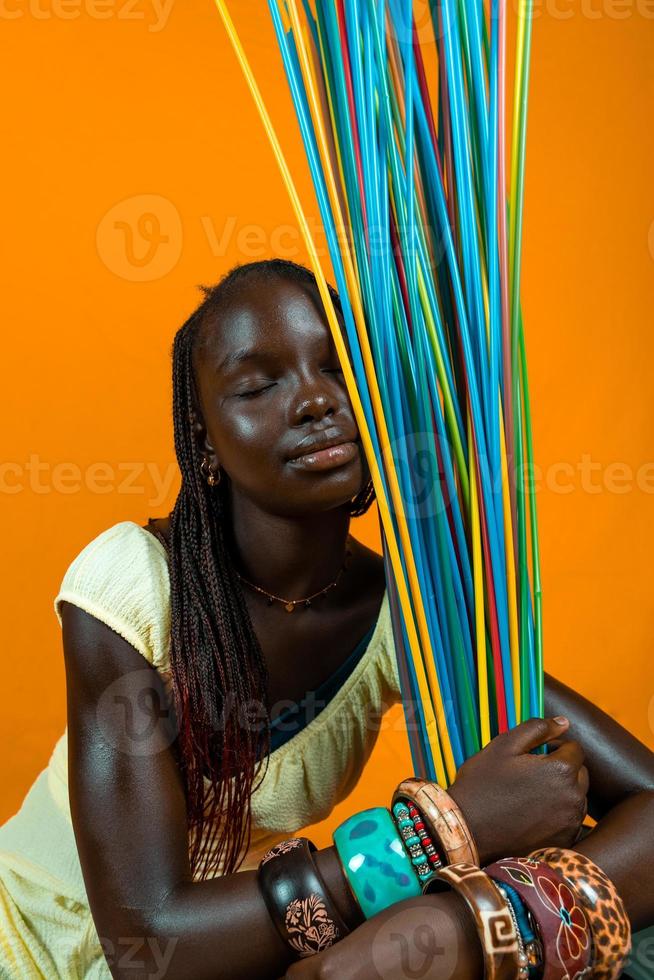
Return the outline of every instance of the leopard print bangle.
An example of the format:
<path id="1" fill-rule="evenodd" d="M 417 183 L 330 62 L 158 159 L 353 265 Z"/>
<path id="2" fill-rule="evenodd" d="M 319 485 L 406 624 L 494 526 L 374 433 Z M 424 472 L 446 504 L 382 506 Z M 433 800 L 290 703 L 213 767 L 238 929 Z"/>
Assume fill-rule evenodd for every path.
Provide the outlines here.
<path id="1" fill-rule="evenodd" d="M 258 882 L 265 902 L 274 924 L 283 940 L 300 959 L 314 955 L 331 946 L 348 934 L 349 929 L 341 917 L 329 892 L 317 869 L 313 856 L 317 846 L 307 838 L 295 837 L 278 843 L 263 855 L 258 867 Z"/>
<path id="2" fill-rule="evenodd" d="M 631 926 L 623 903 L 614 885 L 604 872 L 586 856 L 572 850 L 550 847 L 534 851 L 529 857 L 545 862 L 556 869 L 575 890 L 583 904 L 591 926 L 593 945 L 594 967 L 592 977 L 601 980 L 613 980 L 621 975 L 631 948 Z"/>

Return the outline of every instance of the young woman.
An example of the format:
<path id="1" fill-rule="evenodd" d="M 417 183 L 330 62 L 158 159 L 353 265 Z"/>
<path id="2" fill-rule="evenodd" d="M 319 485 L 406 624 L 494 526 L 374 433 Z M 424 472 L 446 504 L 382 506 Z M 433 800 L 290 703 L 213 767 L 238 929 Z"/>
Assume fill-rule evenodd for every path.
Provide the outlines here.
<path id="1" fill-rule="evenodd" d="M 0 831 L 0 978 L 155 977 L 222 980 L 287 977 L 376 977 L 382 962 L 386 980 L 407 976 L 385 921 L 403 911 L 406 938 L 438 914 L 440 945 L 452 954 L 431 965 L 429 977 L 481 978 L 483 966 L 473 923 L 455 893 L 414 898 L 358 926 L 360 920 L 333 848 L 316 852 L 317 865 L 351 934 L 325 952 L 297 963 L 271 920 L 257 880 L 258 861 L 273 844 L 327 815 L 354 787 L 377 737 L 376 717 L 400 698 L 382 559 L 349 535 L 350 518 L 368 509 L 374 494 L 339 364 L 312 273 L 292 263 L 276 260 L 239 267 L 213 288 L 175 337 L 173 348 L 173 407 L 175 446 L 183 483 L 173 512 L 144 526 L 125 520 L 99 534 L 72 560 L 54 604 L 62 626 L 67 683 L 68 726 L 18 812 Z M 594 706 L 548 676 L 545 720 L 534 719 L 498 738 L 462 767 L 449 793 L 464 813 L 483 862 L 550 844 L 581 849 L 601 866 L 620 890 L 634 930 L 654 922 L 654 757 L 650 751 Z M 580 828 L 587 811 L 600 822 L 580 843 Z M 553 750 L 543 757 L 530 751 L 546 741 Z"/>

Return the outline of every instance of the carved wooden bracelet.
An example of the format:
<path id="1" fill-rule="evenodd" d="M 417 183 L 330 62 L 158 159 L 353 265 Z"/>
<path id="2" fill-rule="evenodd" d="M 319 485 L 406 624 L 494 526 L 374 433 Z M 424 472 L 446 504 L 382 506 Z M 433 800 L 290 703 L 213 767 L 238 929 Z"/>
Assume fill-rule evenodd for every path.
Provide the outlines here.
<path id="1" fill-rule="evenodd" d="M 485 980 L 516 980 L 523 964 L 520 958 L 521 953 L 516 925 L 507 905 L 496 884 L 478 867 L 470 864 L 458 863 L 436 870 L 437 877 L 450 885 L 465 901 L 473 916 L 483 949 L 485 970 L 484 975 Z"/>
<path id="2" fill-rule="evenodd" d="M 271 918 L 282 938 L 300 958 L 311 956 L 329 947 L 349 933 L 349 929 L 342 919 L 328 890 L 319 873 L 312 855 L 317 847 L 305 837 L 295 837 L 278 843 L 263 855 L 258 867 L 258 882 Z"/>

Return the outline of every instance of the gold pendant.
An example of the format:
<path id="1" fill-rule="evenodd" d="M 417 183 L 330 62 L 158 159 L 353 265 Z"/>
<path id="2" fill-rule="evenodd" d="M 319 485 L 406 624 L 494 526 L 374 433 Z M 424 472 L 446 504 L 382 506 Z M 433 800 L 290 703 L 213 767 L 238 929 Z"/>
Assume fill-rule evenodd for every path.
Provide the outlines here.
<path id="1" fill-rule="evenodd" d="M 295 605 L 292 601 L 284 605 L 287 612 L 291 613 L 294 611 Z"/>

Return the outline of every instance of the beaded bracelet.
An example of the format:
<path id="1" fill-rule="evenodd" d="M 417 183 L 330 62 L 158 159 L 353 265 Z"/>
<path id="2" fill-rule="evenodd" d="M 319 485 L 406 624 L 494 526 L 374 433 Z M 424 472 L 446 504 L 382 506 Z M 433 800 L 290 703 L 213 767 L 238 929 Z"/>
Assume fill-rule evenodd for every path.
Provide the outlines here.
<path id="1" fill-rule="evenodd" d="M 623 903 L 613 883 L 601 869 L 587 857 L 572 850 L 549 847 L 532 852 L 528 857 L 543 861 L 559 872 L 577 894 L 589 920 L 593 943 L 594 962 L 592 976 L 601 980 L 613 980 L 621 975 L 631 948 L 631 926 Z"/>
<path id="2" fill-rule="evenodd" d="M 420 814 L 412 805 L 399 801 L 394 805 L 392 810 L 398 831 L 411 860 L 424 893 L 427 884 L 435 878 L 434 869 L 443 865 L 428 836 Z"/>
<path id="3" fill-rule="evenodd" d="M 264 854 L 258 866 L 258 882 L 271 918 L 283 940 L 301 958 L 313 955 L 329 947 L 347 935 L 349 930 L 339 913 L 314 861 L 315 844 L 303 836 L 281 841 Z"/>
<path id="4" fill-rule="evenodd" d="M 536 922 L 543 949 L 543 980 L 567 980 L 571 977 L 582 978 L 591 975 L 591 937 L 590 926 L 585 912 L 577 895 L 558 872 L 545 863 L 528 858 L 505 858 L 486 867 L 485 872 L 499 884 L 508 884 L 518 893 Z"/>
<path id="5" fill-rule="evenodd" d="M 438 869 L 436 876 L 447 883 L 461 895 L 472 913 L 483 950 L 485 980 L 516 980 L 525 964 L 524 953 L 522 959 L 517 924 L 508 907 L 508 903 L 493 880 L 477 866 L 460 863 Z"/>
<path id="6" fill-rule="evenodd" d="M 333 831 L 332 838 L 347 880 L 363 915 L 367 919 L 393 904 L 421 894 L 422 889 L 391 814 L 386 807 L 374 807 L 359 812 L 347 818 Z"/>
<path id="7" fill-rule="evenodd" d="M 431 837 L 435 838 L 440 846 L 440 850 L 449 864 L 464 863 L 478 866 L 479 858 L 477 849 L 464 817 L 454 800 L 436 784 L 416 777 L 402 781 L 395 790 L 392 800 L 392 805 L 403 800 L 413 804 L 420 812 L 429 829 Z"/>
<path id="8" fill-rule="evenodd" d="M 443 857 L 434 844 L 433 839 L 429 836 L 427 826 L 423 816 L 413 802 L 408 802 L 409 815 L 413 821 L 416 832 L 427 855 L 428 861 L 433 871 L 446 863 Z"/>
<path id="9" fill-rule="evenodd" d="M 508 907 L 514 918 L 521 948 L 521 965 L 520 978 L 540 978 L 542 974 L 543 960 L 542 947 L 537 935 L 537 930 L 529 913 L 519 895 L 512 886 L 505 884 L 497 884 L 501 894 L 506 898 Z"/>

